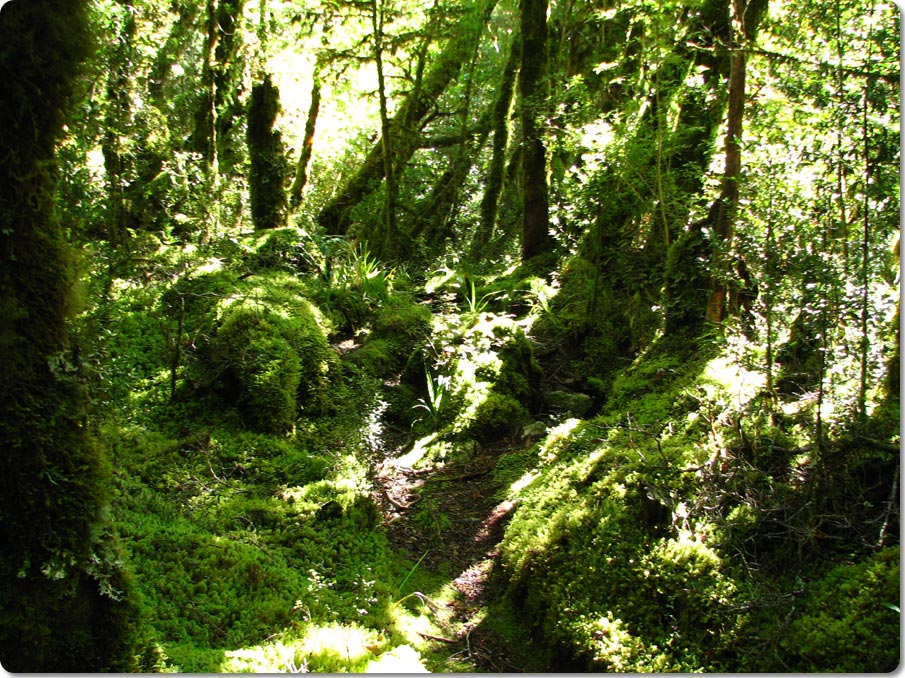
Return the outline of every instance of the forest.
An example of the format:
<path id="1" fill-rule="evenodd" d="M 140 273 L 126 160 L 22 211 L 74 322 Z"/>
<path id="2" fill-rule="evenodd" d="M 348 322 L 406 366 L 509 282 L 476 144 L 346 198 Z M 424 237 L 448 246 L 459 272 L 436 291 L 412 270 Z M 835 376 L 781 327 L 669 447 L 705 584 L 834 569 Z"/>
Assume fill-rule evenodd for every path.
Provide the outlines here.
<path id="1" fill-rule="evenodd" d="M 10 0 L 0 10 L 0 445 L 3 454 L 0 664 L 10 672 L 276 673 L 415 672 L 891 672 L 900 663 L 900 15 L 889 0 L 90 0 Z"/>

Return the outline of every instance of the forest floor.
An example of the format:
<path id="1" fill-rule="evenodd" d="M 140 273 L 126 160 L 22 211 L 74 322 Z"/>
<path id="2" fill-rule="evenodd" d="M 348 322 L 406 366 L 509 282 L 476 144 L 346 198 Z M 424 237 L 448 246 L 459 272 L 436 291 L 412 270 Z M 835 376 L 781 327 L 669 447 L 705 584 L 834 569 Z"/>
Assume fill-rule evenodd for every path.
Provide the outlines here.
<path id="1" fill-rule="evenodd" d="M 499 499 L 501 484 L 492 471 L 505 455 L 523 448 L 504 440 L 483 449 L 469 461 L 414 469 L 403 464 L 398 457 L 375 458 L 371 468 L 375 486 L 373 496 L 384 516 L 388 538 L 395 549 L 419 558 L 419 564 L 450 583 L 440 602 L 419 592 L 412 594 L 420 597 L 435 627 L 443 632 L 435 634 L 419 633 L 440 658 L 439 668 L 450 670 L 507 673 L 530 670 L 523 655 L 485 621 L 503 594 L 504 582 L 499 566 L 499 545 L 514 507 L 513 501 Z"/>

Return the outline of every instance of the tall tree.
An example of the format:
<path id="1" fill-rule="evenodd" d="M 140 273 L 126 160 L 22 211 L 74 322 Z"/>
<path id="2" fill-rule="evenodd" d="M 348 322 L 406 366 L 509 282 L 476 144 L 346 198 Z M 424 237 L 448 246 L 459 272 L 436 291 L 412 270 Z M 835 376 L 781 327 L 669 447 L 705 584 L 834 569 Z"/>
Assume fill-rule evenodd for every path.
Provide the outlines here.
<path id="1" fill-rule="evenodd" d="M 109 242 L 115 246 L 122 245 L 127 225 L 126 203 L 124 195 L 125 170 L 121 139 L 127 132 L 130 113 L 130 78 L 132 45 L 136 31 L 135 8 L 123 0 L 120 4 L 121 26 L 114 36 L 115 44 L 109 55 L 109 77 L 107 85 L 107 109 L 104 122 L 104 135 L 102 146 L 107 182 L 108 201 L 107 236 Z"/>
<path id="2" fill-rule="evenodd" d="M 724 320 L 727 307 L 727 291 L 724 279 L 727 266 L 721 261 L 731 248 L 734 235 L 734 225 L 739 197 L 739 183 L 741 179 L 741 142 L 744 117 L 746 74 L 746 53 L 745 0 L 731 0 L 732 24 L 731 62 L 728 87 L 728 107 L 726 116 L 725 161 L 718 204 L 713 227 L 718 246 L 714 253 L 716 270 L 711 287 L 712 291 L 706 310 L 706 318 L 711 322 L 719 323 Z"/>
<path id="3" fill-rule="evenodd" d="M 388 111 L 386 83 L 384 64 L 384 28 L 386 17 L 386 8 L 384 0 L 373 0 L 371 10 L 373 49 L 378 81 L 378 90 L 381 130 L 381 147 L 385 188 L 385 199 L 383 225 L 384 233 L 379 250 L 384 257 L 390 255 L 393 249 L 396 235 L 396 208 L 397 194 L 393 153 L 393 133 Z"/>
<path id="4" fill-rule="evenodd" d="M 521 0 L 520 12 L 521 62 L 518 84 L 521 106 L 521 129 L 524 152 L 522 156 L 522 195 L 523 199 L 522 260 L 528 260 L 549 250 L 552 245 L 552 239 L 549 233 L 549 203 L 544 136 L 544 117 L 547 101 L 547 0 Z"/>
<path id="5" fill-rule="evenodd" d="M 313 154 L 315 131 L 321 103 L 321 94 L 322 88 L 320 59 L 317 59 L 312 76 L 309 108 L 307 114 L 303 140 L 303 144 L 297 164 L 294 179 L 289 192 L 289 204 L 292 209 L 297 209 L 301 203 L 303 189 L 308 181 L 308 168 Z"/>
<path id="6" fill-rule="evenodd" d="M 485 188 L 480 207 L 480 219 L 472 245 L 472 253 L 477 255 L 492 238 L 497 222 L 498 208 L 504 185 L 506 160 L 510 137 L 510 113 L 516 76 L 521 58 L 521 41 L 518 36 L 510 43 L 510 52 L 505 65 L 497 96 L 493 105 L 492 116 L 493 139 L 490 162 L 486 171 Z"/>
<path id="7" fill-rule="evenodd" d="M 0 449 L 4 470 L 0 482 L 2 533 L 0 556 L 0 662 L 12 672 L 84 672 L 132 670 L 133 609 L 128 601 L 128 585 L 116 560 L 104 511 L 107 500 L 103 453 L 86 431 L 78 351 L 70 342 L 65 325 L 73 310 L 74 261 L 53 205 L 53 157 L 66 106 L 79 65 L 90 49 L 86 34 L 86 3 L 79 0 L 38 0 L 6 4 L 0 17 L 0 71 L 5 93 L 0 106 L 0 263 Z"/>

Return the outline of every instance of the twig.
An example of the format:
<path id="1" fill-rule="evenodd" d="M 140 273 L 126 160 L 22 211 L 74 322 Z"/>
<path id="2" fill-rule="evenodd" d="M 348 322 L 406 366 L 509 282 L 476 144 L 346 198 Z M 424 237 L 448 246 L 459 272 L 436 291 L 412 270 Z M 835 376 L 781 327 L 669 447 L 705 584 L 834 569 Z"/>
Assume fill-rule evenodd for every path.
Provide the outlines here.
<path id="1" fill-rule="evenodd" d="M 386 498 L 393 506 L 402 510 L 407 510 L 409 509 L 421 500 L 420 496 L 415 499 L 407 504 L 405 504 L 395 501 L 390 495 L 388 491 L 385 488 L 383 491 Z"/>
<path id="2" fill-rule="evenodd" d="M 418 634 L 426 639 L 431 640 L 442 642 L 449 644 L 457 644 L 461 641 L 458 639 L 451 639 L 443 637 L 435 636 L 426 633 L 418 632 Z"/>

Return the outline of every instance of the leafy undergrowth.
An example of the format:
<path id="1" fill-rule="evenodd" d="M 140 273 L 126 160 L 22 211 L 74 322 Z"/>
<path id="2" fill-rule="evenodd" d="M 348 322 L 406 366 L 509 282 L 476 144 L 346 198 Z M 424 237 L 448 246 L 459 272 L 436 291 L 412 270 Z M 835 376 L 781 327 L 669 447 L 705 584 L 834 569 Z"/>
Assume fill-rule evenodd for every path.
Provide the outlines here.
<path id="1" fill-rule="evenodd" d="M 892 398 L 876 410 L 887 414 L 857 431 L 836 423 L 819 446 L 812 441 L 815 402 L 805 395 L 779 402 L 765 393 L 764 375 L 742 340 L 659 340 L 605 375 L 550 379 L 563 365 L 540 362 L 531 324 L 541 318 L 564 337 L 572 320 L 547 303 L 556 290 L 538 277 L 501 276 L 482 285 L 446 269 L 417 287 L 399 273 L 382 269 L 365 253 L 288 230 L 236 245 L 228 257 L 175 264 L 149 286 L 114 280 L 109 300 L 95 310 L 101 384 L 95 397 L 111 414 L 100 433 L 111 449 L 117 484 L 115 519 L 155 648 L 142 662 L 145 670 L 194 672 L 501 671 L 887 671 L 898 663 L 898 457 L 893 451 Z"/>
<path id="2" fill-rule="evenodd" d="M 883 533 L 894 509 L 885 495 L 875 496 L 857 478 L 865 469 L 883 463 L 889 471 L 885 486 L 895 489 L 894 462 L 884 452 L 847 450 L 848 467 L 834 481 L 808 476 L 808 469 L 818 458 L 799 417 L 777 415 L 762 397 L 762 375 L 746 370 L 730 346 L 655 346 L 615 378 L 607 405 L 595 418 L 565 420 L 537 445 L 537 459 L 511 487 L 517 507 L 500 550 L 512 600 L 534 624 L 536 635 L 554 648 L 556 664 L 576 670 L 633 672 L 764 671 L 889 671 L 897 667 L 899 654 L 899 562 L 897 537 Z M 845 441 L 826 442 L 822 454 L 843 454 Z M 841 487 L 856 488 L 856 500 L 841 495 Z"/>

